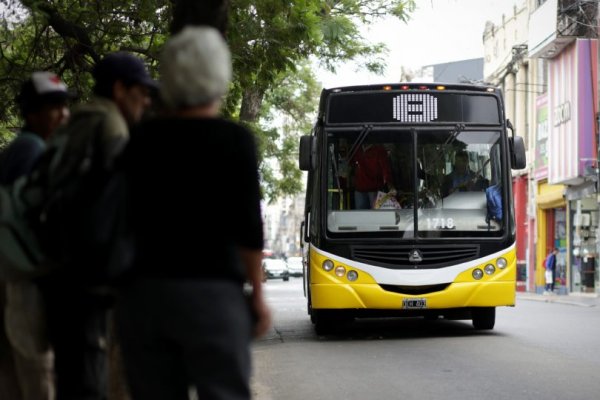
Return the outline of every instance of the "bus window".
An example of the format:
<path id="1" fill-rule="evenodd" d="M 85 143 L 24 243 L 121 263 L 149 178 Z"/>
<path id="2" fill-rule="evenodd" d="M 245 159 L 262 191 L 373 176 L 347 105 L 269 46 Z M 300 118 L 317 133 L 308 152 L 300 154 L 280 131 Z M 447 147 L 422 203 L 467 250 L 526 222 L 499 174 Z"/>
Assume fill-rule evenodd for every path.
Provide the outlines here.
<path id="1" fill-rule="evenodd" d="M 500 133 L 493 131 L 448 132 L 431 131 L 418 134 L 418 153 L 425 166 L 425 183 L 420 189 L 419 198 L 424 200 L 419 202 L 419 207 L 423 209 L 419 217 L 418 231 L 420 237 L 465 236 L 476 234 L 496 235 L 501 234 L 501 221 L 487 221 L 487 210 L 486 189 L 498 181 L 500 174 L 500 159 L 498 154 L 499 148 Z"/>
<path id="2" fill-rule="evenodd" d="M 330 232 L 368 232 L 389 229 L 395 231 L 413 231 L 414 184 L 413 175 L 412 135 L 410 131 L 395 129 L 370 132 L 358 131 L 337 131 L 328 133 L 327 203 L 329 227 Z M 378 209 L 375 200 L 379 192 L 387 193 L 396 200 L 399 208 L 393 209 Z"/>

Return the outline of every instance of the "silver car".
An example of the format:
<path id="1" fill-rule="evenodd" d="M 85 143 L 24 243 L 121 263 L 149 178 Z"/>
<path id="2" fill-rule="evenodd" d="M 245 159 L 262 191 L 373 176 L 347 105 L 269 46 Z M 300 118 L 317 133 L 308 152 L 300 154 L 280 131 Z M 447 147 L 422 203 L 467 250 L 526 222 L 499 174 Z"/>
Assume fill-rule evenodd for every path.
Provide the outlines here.
<path id="1" fill-rule="evenodd" d="M 289 281 L 289 272 L 288 267 L 285 261 L 281 259 L 272 259 L 268 258 L 263 260 L 263 264 L 262 265 L 264 274 L 267 279 L 281 278 L 285 281 Z"/>
<path id="2" fill-rule="evenodd" d="M 290 257 L 287 259 L 287 263 L 290 276 L 299 277 L 303 276 L 303 266 L 302 257 Z"/>

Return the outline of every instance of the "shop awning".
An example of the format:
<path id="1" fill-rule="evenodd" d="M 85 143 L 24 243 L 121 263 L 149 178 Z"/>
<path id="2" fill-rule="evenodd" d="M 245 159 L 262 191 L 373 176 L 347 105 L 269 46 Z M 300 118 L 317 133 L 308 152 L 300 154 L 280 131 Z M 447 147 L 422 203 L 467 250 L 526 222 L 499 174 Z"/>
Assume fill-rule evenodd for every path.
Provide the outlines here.
<path id="1" fill-rule="evenodd" d="M 564 198 L 565 189 L 565 185 L 550 185 L 546 183 L 541 183 L 538 187 L 538 193 L 536 199 L 537 207 L 543 209 L 562 207 L 566 205 L 565 196 Z"/>

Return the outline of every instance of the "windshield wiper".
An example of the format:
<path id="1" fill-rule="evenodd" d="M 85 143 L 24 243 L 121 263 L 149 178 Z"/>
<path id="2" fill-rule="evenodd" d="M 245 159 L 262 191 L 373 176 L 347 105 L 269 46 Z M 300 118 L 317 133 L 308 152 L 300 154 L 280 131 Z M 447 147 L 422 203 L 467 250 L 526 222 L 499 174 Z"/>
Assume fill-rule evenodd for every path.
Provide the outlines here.
<path id="1" fill-rule="evenodd" d="M 462 124 L 457 124 L 455 130 L 452 132 L 450 137 L 445 141 L 443 145 L 446 146 L 448 146 L 452 144 L 456 139 L 459 134 L 464 130 L 465 126 Z"/>
<path id="2" fill-rule="evenodd" d="M 346 158 L 346 161 L 350 162 L 354 156 L 358 149 L 362 144 L 368 135 L 372 130 L 372 125 L 365 125 L 363 129 L 359 134 L 356 140 L 352 145 L 350 149 Z"/>
<path id="3" fill-rule="evenodd" d="M 329 147 L 329 151 L 331 159 L 332 167 L 333 171 L 333 175 L 335 178 L 336 183 L 338 191 L 339 194 L 342 195 L 341 183 L 339 177 L 337 163 L 334 152 L 334 146 L 332 143 Z"/>

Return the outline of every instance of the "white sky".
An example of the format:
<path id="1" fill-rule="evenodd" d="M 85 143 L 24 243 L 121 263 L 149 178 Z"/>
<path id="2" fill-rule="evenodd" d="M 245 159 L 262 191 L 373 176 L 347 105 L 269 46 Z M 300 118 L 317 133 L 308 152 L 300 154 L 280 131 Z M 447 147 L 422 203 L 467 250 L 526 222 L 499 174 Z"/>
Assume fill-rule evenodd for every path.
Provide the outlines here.
<path id="1" fill-rule="evenodd" d="M 417 7 L 407 24 L 395 19 L 388 19 L 377 23 L 364 33 L 365 38 L 371 42 L 383 42 L 388 46 L 387 67 L 385 73 L 379 76 L 362 71 L 358 71 L 355 64 L 339 66 L 335 74 L 322 70 L 317 71 L 317 78 L 325 88 L 350 85 L 398 82 L 402 65 L 414 70 L 427 65 L 483 57 L 484 53 L 482 38 L 486 21 L 490 21 L 497 25 L 501 23 L 503 13 L 507 15 L 511 14 L 514 6 L 523 4 L 524 0 L 417 0 Z"/>

